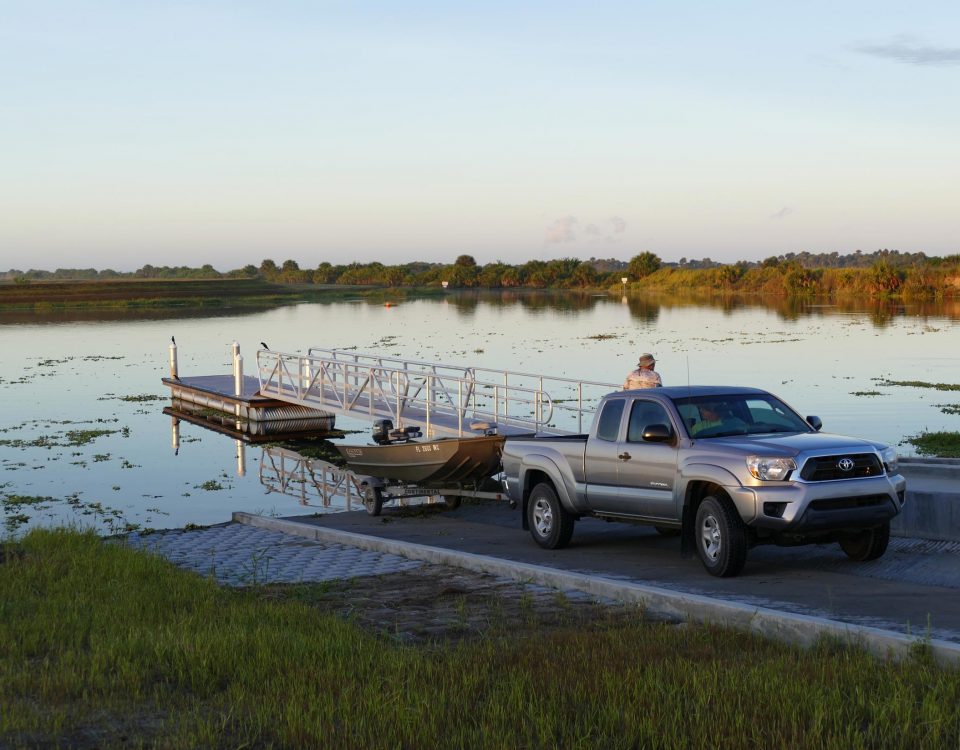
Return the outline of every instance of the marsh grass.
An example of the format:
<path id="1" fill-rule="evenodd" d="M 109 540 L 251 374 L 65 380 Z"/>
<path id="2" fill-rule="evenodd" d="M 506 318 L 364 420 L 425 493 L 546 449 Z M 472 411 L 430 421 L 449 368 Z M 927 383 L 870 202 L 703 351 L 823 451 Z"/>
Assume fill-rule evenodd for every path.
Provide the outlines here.
<path id="1" fill-rule="evenodd" d="M 960 738 L 960 672 L 939 669 L 922 655 L 902 663 L 885 662 L 831 640 L 805 651 L 740 632 L 713 627 L 644 622 L 641 618 L 603 627 L 516 628 L 509 634 L 421 647 L 403 646 L 326 612 L 298 586 L 294 597 L 277 596 L 281 588 L 234 590 L 177 569 L 162 559 L 77 532 L 36 530 L 17 543 L 7 542 L 0 560 L 0 745 L 216 747 L 220 746 L 401 747 L 701 747 L 792 747 L 841 748 L 956 747 Z"/>

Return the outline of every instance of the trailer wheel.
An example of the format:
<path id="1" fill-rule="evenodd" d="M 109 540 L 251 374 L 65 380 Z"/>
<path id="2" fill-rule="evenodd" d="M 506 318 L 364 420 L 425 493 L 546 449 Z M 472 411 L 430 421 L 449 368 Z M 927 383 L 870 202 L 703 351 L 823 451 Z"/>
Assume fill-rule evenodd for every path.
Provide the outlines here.
<path id="1" fill-rule="evenodd" d="M 549 549 L 559 549 L 568 545 L 574 529 L 575 516 L 564 509 L 553 487 L 547 483 L 540 483 L 532 490 L 527 507 L 527 518 L 532 537 L 540 546 Z"/>
<path id="2" fill-rule="evenodd" d="M 736 510 L 726 498 L 711 496 L 703 498 L 697 510 L 695 525 L 695 538 L 698 555 L 708 572 L 717 577 L 731 577 L 737 575 L 742 569 L 747 559 L 748 545 L 746 528 Z"/>
<path id="3" fill-rule="evenodd" d="M 458 495 L 442 495 L 445 507 L 450 510 L 454 510 L 460 507 L 462 499 L 462 497 Z"/>
<path id="4" fill-rule="evenodd" d="M 372 516 L 378 516 L 381 514 L 383 505 L 383 497 L 382 488 L 366 485 L 364 488 L 364 505 L 367 513 Z"/>
<path id="5" fill-rule="evenodd" d="M 880 558 L 885 552 L 888 545 L 890 533 L 890 526 L 888 522 L 881 526 L 851 534 L 841 539 L 839 543 L 841 548 L 850 559 L 861 562 L 871 561 Z"/>

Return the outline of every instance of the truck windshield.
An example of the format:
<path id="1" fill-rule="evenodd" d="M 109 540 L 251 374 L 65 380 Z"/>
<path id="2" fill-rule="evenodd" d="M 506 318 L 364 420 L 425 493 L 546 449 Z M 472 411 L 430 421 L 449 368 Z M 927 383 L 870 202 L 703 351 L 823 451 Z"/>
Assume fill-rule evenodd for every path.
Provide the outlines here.
<path id="1" fill-rule="evenodd" d="M 674 402 L 690 437 L 701 439 L 705 438 L 752 434 L 799 432 L 811 432 L 812 428 L 806 421 L 777 398 L 769 394 L 721 394 L 674 399 Z"/>

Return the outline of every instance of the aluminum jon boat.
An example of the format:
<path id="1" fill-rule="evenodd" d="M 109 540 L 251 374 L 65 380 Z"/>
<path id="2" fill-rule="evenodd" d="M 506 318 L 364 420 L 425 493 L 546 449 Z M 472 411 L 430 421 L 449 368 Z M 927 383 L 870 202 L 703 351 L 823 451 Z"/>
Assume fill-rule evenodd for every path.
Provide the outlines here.
<path id="1" fill-rule="evenodd" d="M 338 445 L 337 448 L 354 473 L 399 481 L 421 483 L 455 483 L 467 481 L 476 481 L 495 475 L 500 469 L 501 455 L 505 437 L 498 435 L 442 438 L 426 442 L 411 440 L 374 445 Z"/>

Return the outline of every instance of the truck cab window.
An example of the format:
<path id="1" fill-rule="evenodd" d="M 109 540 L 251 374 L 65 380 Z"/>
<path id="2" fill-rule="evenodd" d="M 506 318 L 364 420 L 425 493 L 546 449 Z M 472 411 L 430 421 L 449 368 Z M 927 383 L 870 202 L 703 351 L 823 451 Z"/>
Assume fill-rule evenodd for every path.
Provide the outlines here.
<path id="1" fill-rule="evenodd" d="M 617 441 L 619 435 L 621 419 L 623 413 L 625 401 L 622 399 L 613 399 L 606 402 L 600 414 L 597 428 L 596 437 L 601 440 L 613 442 Z"/>
<path id="2" fill-rule="evenodd" d="M 643 433 L 646 427 L 653 424 L 661 424 L 670 426 L 671 422 L 664 408 L 659 403 L 642 400 L 635 400 L 631 409 L 627 440 L 631 442 L 643 442 Z"/>

